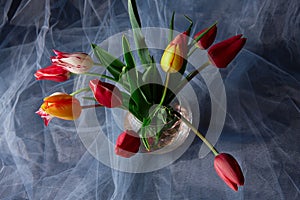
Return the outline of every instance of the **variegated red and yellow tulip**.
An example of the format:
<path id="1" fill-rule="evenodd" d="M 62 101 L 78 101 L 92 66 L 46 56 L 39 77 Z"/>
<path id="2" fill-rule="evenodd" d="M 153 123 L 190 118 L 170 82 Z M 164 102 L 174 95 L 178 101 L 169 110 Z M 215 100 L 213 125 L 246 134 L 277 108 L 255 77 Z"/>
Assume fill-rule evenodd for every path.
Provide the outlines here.
<path id="1" fill-rule="evenodd" d="M 220 68 L 225 68 L 236 56 L 240 51 L 245 44 L 247 39 L 246 38 L 242 38 L 242 34 L 240 34 L 218 43 L 209 48 L 208 53 L 208 57 L 211 63 L 217 67 Z"/>
<path id="2" fill-rule="evenodd" d="M 54 117 L 66 120 L 73 120 L 77 119 L 80 115 L 82 110 L 79 100 L 68 94 L 57 92 L 45 98 L 43 103 L 40 108 L 36 113 L 41 116 L 42 120 L 43 119 L 46 126 L 49 124 L 50 120 Z"/>
<path id="3" fill-rule="evenodd" d="M 217 173 L 230 188 L 236 191 L 238 190 L 238 186 L 240 186 L 244 185 L 244 177 L 240 167 L 238 163 L 235 159 L 234 157 L 229 154 L 225 153 L 221 153 L 215 157 L 214 164 L 215 169 Z"/>
<path id="4" fill-rule="evenodd" d="M 204 50 L 210 47 L 211 45 L 214 41 L 216 37 L 217 32 L 217 28 L 216 24 L 196 43 L 196 46 L 203 50 Z M 206 28 L 200 31 L 196 34 L 195 33 L 194 39 L 195 39 L 199 36 L 205 31 L 208 29 Z"/>
<path id="5" fill-rule="evenodd" d="M 176 36 L 170 43 L 166 48 L 162 56 L 160 64 L 161 64 L 162 69 L 166 72 L 170 73 L 174 73 L 178 72 L 182 68 L 184 61 L 185 58 L 186 60 L 187 52 L 188 32 L 184 32 Z"/>
<path id="6" fill-rule="evenodd" d="M 57 82 L 63 82 L 69 79 L 70 77 L 70 72 L 65 69 L 62 67 L 54 65 L 52 65 L 38 70 L 37 70 L 35 74 L 34 75 L 36 78 L 36 80 L 49 80 Z"/>
<path id="7" fill-rule="evenodd" d="M 137 133 L 131 130 L 127 130 L 123 132 L 118 136 L 115 147 L 115 154 L 123 157 L 128 158 L 136 154 L 139 150 L 141 143 L 140 139 Z"/>
<path id="8" fill-rule="evenodd" d="M 89 71 L 91 67 L 92 67 L 94 63 L 92 59 L 88 54 L 84 53 L 79 53 L 81 52 L 75 53 L 69 53 L 61 52 L 57 50 L 53 50 L 56 55 L 56 56 L 51 57 L 52 64 L 57 66 L 61 66 L 62 67 L 70 72 L 77 74 L 81 74 Z"/>
<path id="9" fill-rule="evenodd" d="M 103 106 L 110 108 L 118 107 L 122 105 L 122 95 L 119 89 L 115 86 L 109 83 L 103 82 L 97 79 L 93 79 L 95 80 L 90 80 L 90 81 L 89 85 L 94 95 L 94 97 L 97 101 L 97 102 Z"/>

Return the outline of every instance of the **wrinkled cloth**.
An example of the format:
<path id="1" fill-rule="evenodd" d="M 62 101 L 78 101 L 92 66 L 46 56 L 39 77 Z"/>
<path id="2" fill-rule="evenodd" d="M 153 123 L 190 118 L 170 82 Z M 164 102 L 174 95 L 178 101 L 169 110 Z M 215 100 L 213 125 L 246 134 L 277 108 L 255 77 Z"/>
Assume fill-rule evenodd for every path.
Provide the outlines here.
<path id="1" fill-rule="evenodd" d="M 49 0 L 7 0 L 0 3 L 0 125 L 0 199 L 49 199 L 53 200 L 72 199 L 114 199 L 118 200 L 145 199 L 153 200 L 210 199 L 284 199 L 295 200 L 300 198 L 299 188 L 300 184 L 300 145 L 300 69 L 300 16 L 298 0 L 283 1 L 261 0 L 187 1 L 175 0 L 169 1 L 149 0 L 137 1 L 143 27 L 160 27 L 167 28 L 173 11 L 175 11 L 175 30 L 182 32 L 189 25 L 183 15 L 187 15 L 194 20 L 194 34 L 218 20 L 218 33 L 215 40 L 219 41 L 240 33 L 249 39 L 244 48 L 233 62 L 225 69 L 220 70 L 226 92 L 227 106 L 225 122 L 221 135 L 215 147 L 220 151 L 229 153 L 235 157 L 240 164 L 245 177 L 245 184 L 238 192 L 234 192 L 218 177 L 213 167 L 213 154 L 199 157 L 199 152 L 202 142 L 196 137 L 186 151 L 175 161 L 160 169 L 145 173 L 133 173 L 116 170 L 99 161 L 86 148 L 78 134 L 74 122 L 54 119 L 48 127 L 44 126 L 39 116 L 35 114 L 44 97 L 56 91 L 71 93 L 77 84 L 74 78 L 63 83 L 57 83 L 49 81 L 36 81 L 33 75 L 35 71 L 50 64 L 50 56 L 53 56 L 52 49 L 69 52 L 81 52 L 92 53 L 90 43 L 99 44 L 107 38 L 122 31 L 130 29 L 126 0 L 93 1 Z M 211 111 L 210 97 L 204 79 L 199 74 L 192 82 L 200 103 L 200 116 L 199 131 L 207 132 Z M 109 110 L 100 108 L 96 113 L 102 129 L 112 141 L 116 137 L 109 134 L 122 132 L 115 125 Z"/>

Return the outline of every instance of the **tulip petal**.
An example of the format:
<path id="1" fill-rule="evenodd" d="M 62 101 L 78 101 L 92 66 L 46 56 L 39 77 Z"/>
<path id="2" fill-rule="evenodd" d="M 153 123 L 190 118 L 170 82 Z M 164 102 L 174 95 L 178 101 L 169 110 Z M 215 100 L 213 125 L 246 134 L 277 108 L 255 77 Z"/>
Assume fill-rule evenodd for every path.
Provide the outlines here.
<path id="1" fill-rule="evenodd" d="M 41 106 L 41 109 L 47 113 L 48 114 L 55 117 L 66 120 L 73 120 L 77 119 L 80 115 L 82 110 L 82 108 L 79 101 L 75 98 L 67 94 L 61 93 L 55 93 L 50 96 L 44 98 L 44 102 Z"/>
<path id="2" fill-rule="evenodd" d="M 127 130 L 123 132 L 118 136 L 115 147 L 115 154 L 123 157 L 128 158 L 132 156 L 138 152 L 141 144 L 140 138 L 139 138 L 137 133 L 131 130 Z"/>
<path id="3" fill-rule="evenodd" d="M 246 42 L 246 38 L 240 38 L 243 36 L 240 34 L 218 43 L 212 46 L 208 51 L 208 57 L 211 63 L 217 67 L 220 68 L 225 68 L 236 56 L 242 48 Z"/>
<path id="4" fill-rule="evenodd" d="M 170 73 L 174 73 L 179 72 L 183 65 L 187 52 L 187 33 L 185 32 L 176 36 L 170 43 L 166 48 L 162 56 L 161 61 L 161 66 L 164 71 Z"/>
<path id="5" fill-rule="evenodd" d="M 57 82 L 63 82 L 69 79 L 70 77 L 70 73 L 62 67 L 54 65 L 53 65 L 37 70 L 35 74 L 34 75 L 36 78 L 36 80 L 49 80 Z"/>
<path id="6" fill-rule="evenodd" d="M 48 126 L 49 123 L 53 117 L 54 116 L 51 116 L 44 111 L 44 110 L 40 108 L 36 113 L 36 114 L 40 115 L 40 116 L 44 121 L 45 126 Z"/>
<path id="7" fill-rule="evenodd" d="M 237 184 L 236 184 L 226 177 L 220 170 L 216 170 L 217 173 L 222 180 L 232 189 L 236 191 L 238 190 L 238 188 Z M 217 169 L 216 165 L 215 168 Z"/>
<path id="8" fill-rule="evenodd" d="M 97 79 L 95 79 L 90 81 L 89 85 L 93 93 L 95 98 L 98 102 L 100 104 L 106 107 L 111 108 L 118 107 L 122 105 L 122 95 L 119 89 L 113 85 L 109 83 L 103 82 Z"/>
<path id="9" fill-rule="evenodd" d="M 198 41 L 196 45 L 201 49 L 204 50 L 208 48 L 214 41 L 217 33 L 217 28 L 216 23 L 202 38 Z M 202 30 L 197 33 L 194 37 L 194 39 L 195 39 L 205 31 L 208 29 L 206 28 Z"/>
<path id="10" fill-rule="evenodd" d="M 218 175 L 223 179 L 226 184 L 234 190 L 237 191 L 237 186 L 245 185 L 244 184 L 244 177 L 240 167 L 238 163 L 234 158 L 234 157 L 229 154 L 223 153 L 221 153 L 215 157 L 214 164 L 215 169 Z"/>
<path id="11" fill-rule="evenodd" d="M 88 54 L 84 53 L 77 52 L 75 53 L 69 53 L 61 52 L 57 50 L 53 50 L 56 55 L 51 57 L 52 64 L 55 65 L 60 66 L 64 68 L 70 72 L 77 74 L 81 74 L 87 72 L 93 65 L 93 61 L 91 57 Z"/>

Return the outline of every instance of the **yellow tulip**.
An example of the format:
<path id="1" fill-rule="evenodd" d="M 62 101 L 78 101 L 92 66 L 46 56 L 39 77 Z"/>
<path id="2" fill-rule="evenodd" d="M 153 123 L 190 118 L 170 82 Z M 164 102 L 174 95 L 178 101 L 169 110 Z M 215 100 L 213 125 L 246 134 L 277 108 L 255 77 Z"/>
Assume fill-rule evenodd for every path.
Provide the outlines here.
<path id="1" fill-rule="evenodd" d="M 173 41 L 171 41 L 169 45 L 166 48 L 162 56 L 161 61 L 161 66 L 164 71 L 168 73 L 173 73 L 177 72 L 181 69 L 184 62 L 185 57 L 186 59 L 187 43 L 187 34 L 188 33 L 184 32 L 175 37 Z"/>

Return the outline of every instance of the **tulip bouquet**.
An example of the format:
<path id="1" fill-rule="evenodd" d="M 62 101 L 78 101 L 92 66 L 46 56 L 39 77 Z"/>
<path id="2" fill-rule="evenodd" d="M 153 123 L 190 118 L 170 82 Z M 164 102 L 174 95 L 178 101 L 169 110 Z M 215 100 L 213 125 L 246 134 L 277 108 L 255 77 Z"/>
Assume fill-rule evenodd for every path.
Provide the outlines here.
<path id="1" fill-rule="evenodd" d="M 156 147 L 165 131 L 181 123 L 186 124 L 211 150 L 215 157 L 214 165 L 217 173 L 233 190 L 237 190 L 239 185 L 244 185 L 244 178 L 241 169 L 236 161 L 231 155 L 224 153 L 219 153 L 210 143 L 192 124 L 189 120 L 185 118 L 179 109 L 172 106 L 172 102 L 176 101 L 176 94 L 204 68 L 211 65 L 220 68 L 224 68 L 232 61 L 242 48 L 247 40 L 240 34 L 213 45 L 217 31 L 216 23 L 194 35 L 194 40 L 189 39 L 193 23 L 189 17 L 185 16 L 191 25 L 182 33 L 173 38 L 174 12 L 170 24 L 169 44 L 166 48 L 161 58 L 160 65 L 165 74 L 164 83 L 155 63 L 154 57 L 150 55 L 141 29 L 141 25 L 135 1 L 128 0 L 128 10 L 138 57 L 143 68 L 138 71 L 136 61 L 126 36 L 122 37 L 123 56 L 124 62 L 115 57 L 105 50 L 92 43 L 92 47 L 99 63 L 94 63 L 91 56 L 85 53 L 67 53 L 54 50 L 55 56 L 51 57 L 52 65 L 38 70 L 35 74 L 36 80 L 48 80 L 62 82 L 70 79 L 73 74 L 79 74 L 99 77 L 89 80 L 89 86 L 69 94 L 57 92 L 45 98 L 43 103 L 37 113 L 44 121 L 46 127 L 52 118 L 56 117 L 65 120 L 74 120 L 80 117 L 82 110 L 93 107 L 120 108 L 129 111 L 141 125 L 139 130 L 125 130 L 116 138 L 115 153 L 120 156 L 129 158 L 139 151 L 142 146 L 147 152 Z M 197 69 L 186 75 L 187 58 L 198 48 L 207 51 L 208 61 Z M 79 99 L 74 97 L 77 93 L 92 92 L 92 96 L 84 98 L 98 102 L 95 104 L 82 106 Z M 109 75 L 88 72 L 94 65 L 100 65 L 106 68 Z M 156 124 L 164 124 L 160 128 L 149 134 L 150 127 Z M 177 86 L 169 90 L 170 83 Z M 117 83 L 121 88 L 117 87 Z"/>

